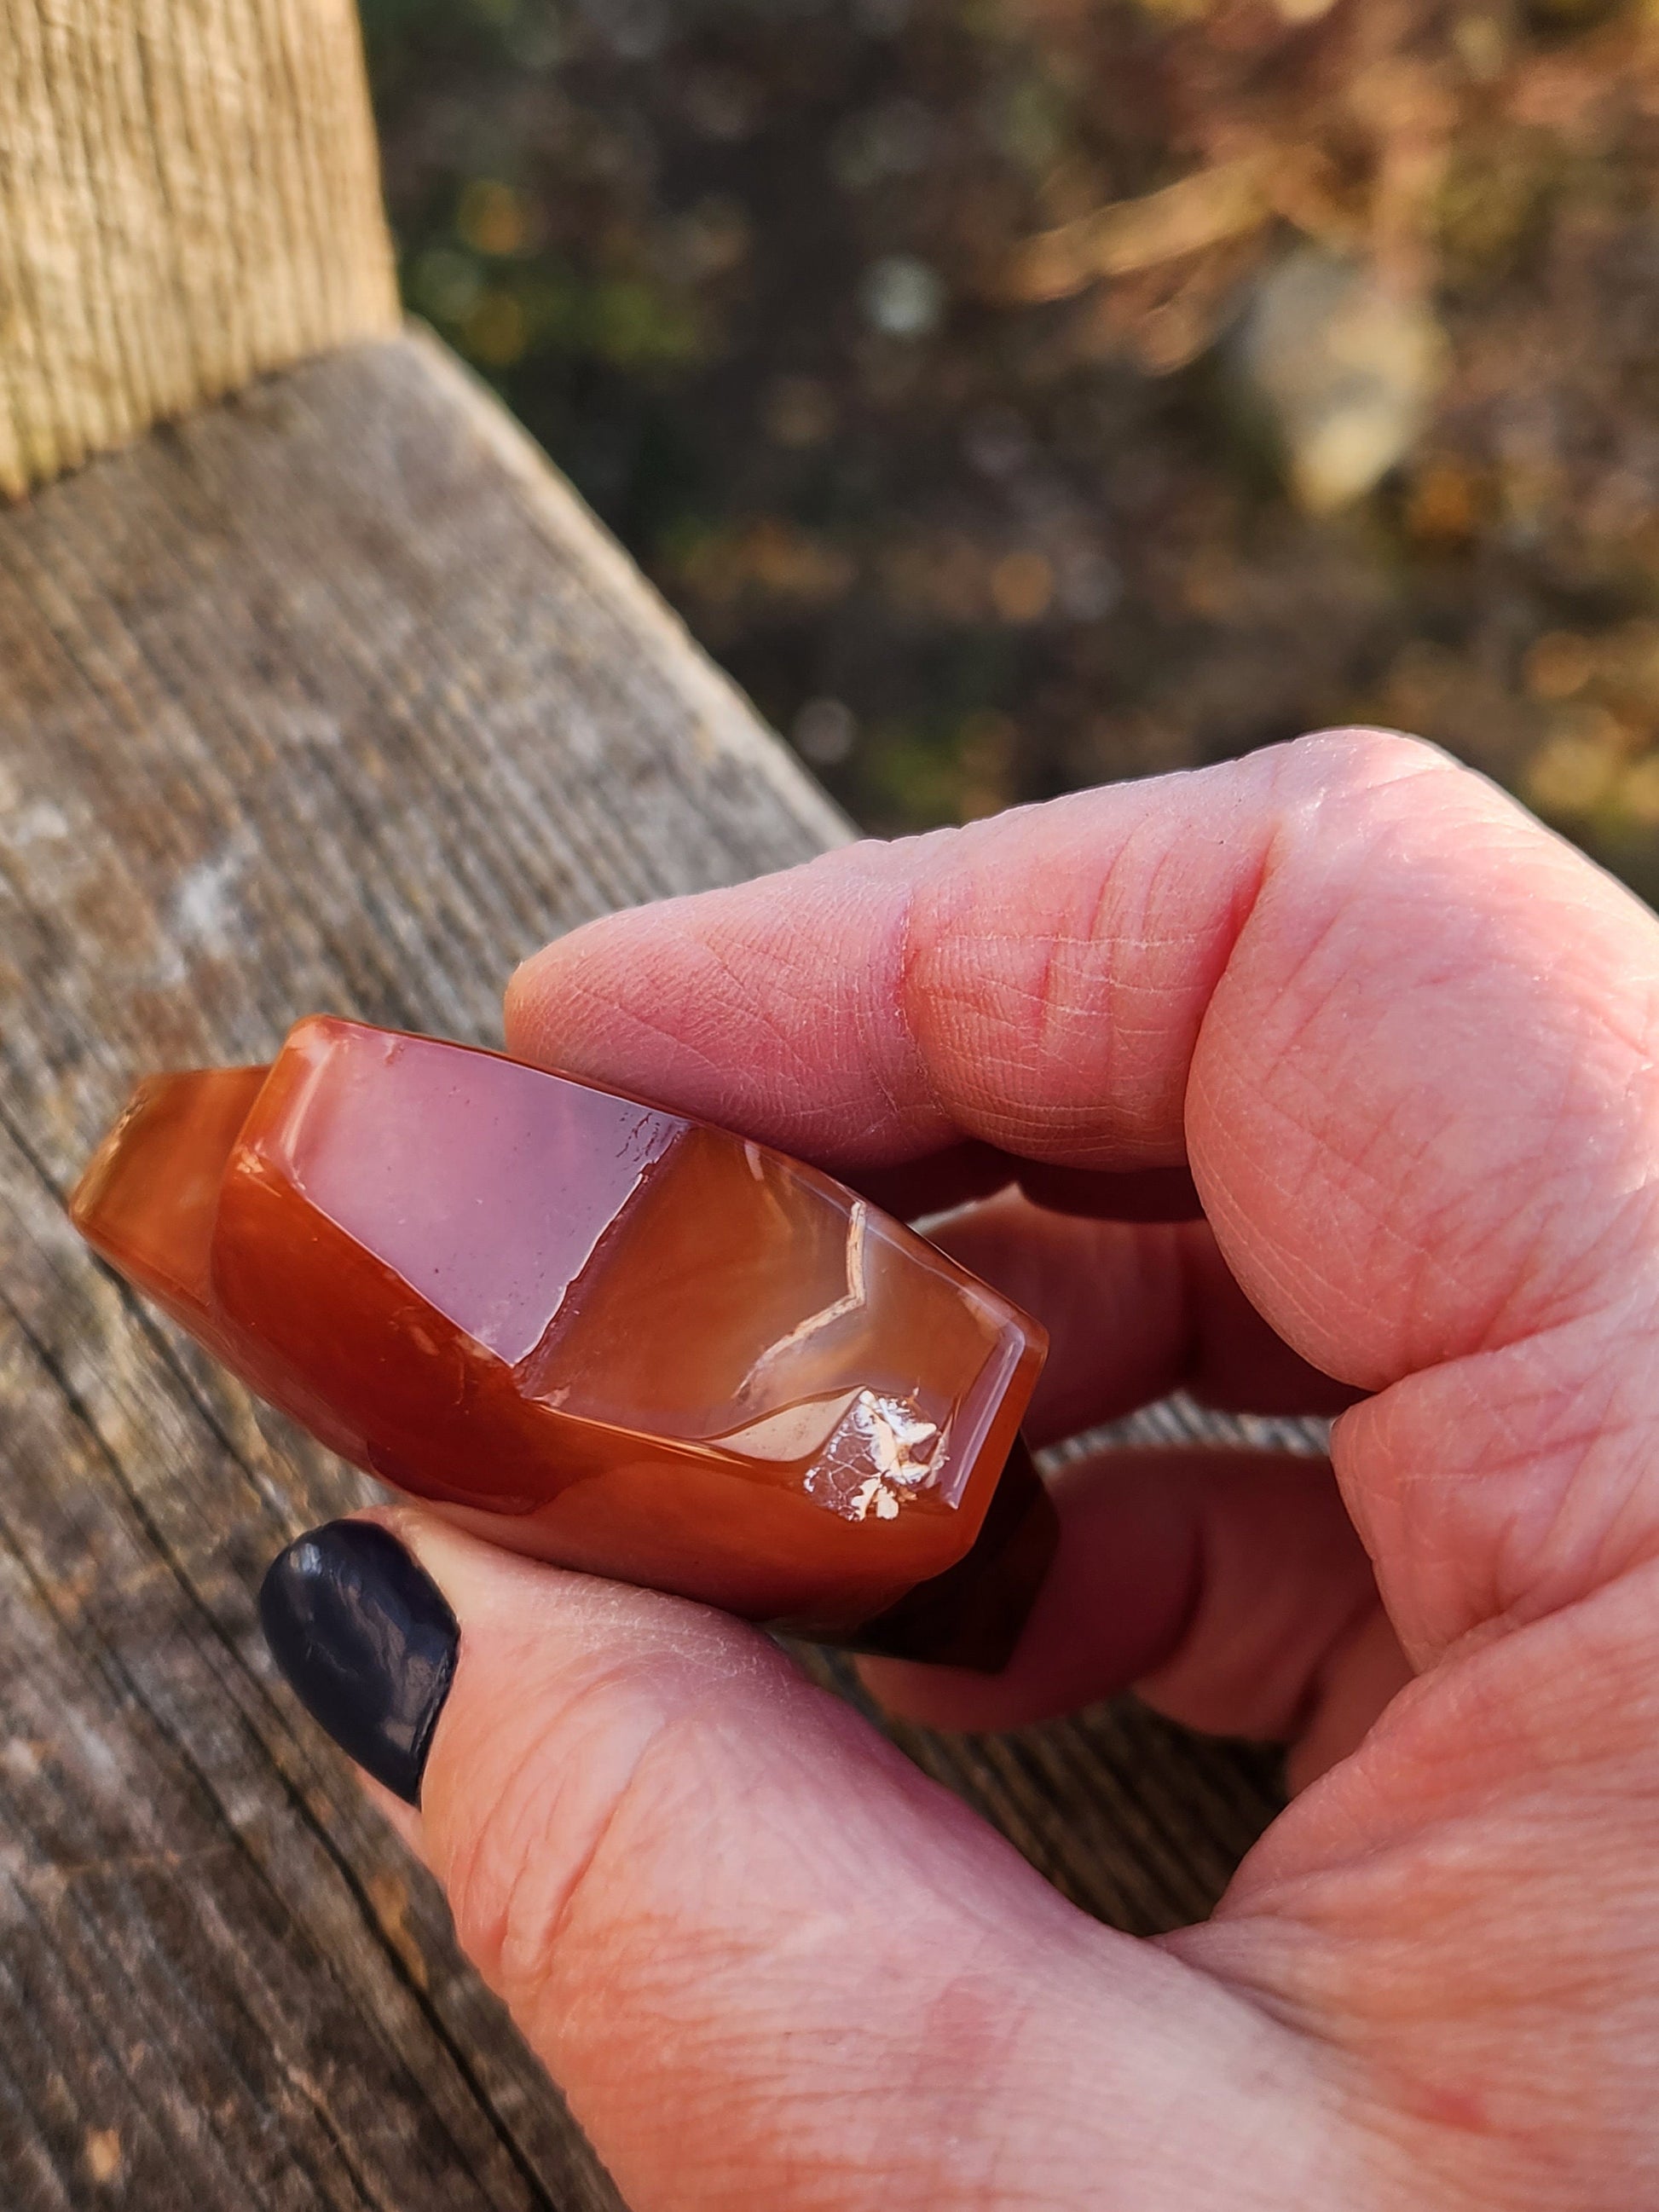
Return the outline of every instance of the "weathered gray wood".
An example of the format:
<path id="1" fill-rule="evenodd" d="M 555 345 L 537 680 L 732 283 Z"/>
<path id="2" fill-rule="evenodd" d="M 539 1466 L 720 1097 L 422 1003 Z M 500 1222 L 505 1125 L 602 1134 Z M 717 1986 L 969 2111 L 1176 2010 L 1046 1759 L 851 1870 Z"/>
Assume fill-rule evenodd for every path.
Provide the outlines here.
<path id="1" fill-rule="evenodd" d="M 513 2032 L 452 1948 L 441 1905 L 272 1676 L 256 1632 L 252 1592 L 285 1538 L 356 1500 L 366 1487 L 231 1385 L 91 1262 L 63 1220 L 60 1197 L 137 1070 L 265 1055 L 297 1012 L 329 1008 L 465 1037 L 493 1038 L 506 972 L 545 936 L 604 908 L 803 859 L 846 830 L 539 460 L 434 347 L 405 338 L 292 371 L 52 487 L 0 520 L 0 2203 L 27 2208 L 568 2208 L 613 2205 L 609 2185 Z M 995 1743 L 902 1740 L 1002 1825 L 1071 1894 L 1127 1926 L 1161 1926 L 1201 1911 L 1272 1804 L 1255 1765 L 1117 1711 Z"/>

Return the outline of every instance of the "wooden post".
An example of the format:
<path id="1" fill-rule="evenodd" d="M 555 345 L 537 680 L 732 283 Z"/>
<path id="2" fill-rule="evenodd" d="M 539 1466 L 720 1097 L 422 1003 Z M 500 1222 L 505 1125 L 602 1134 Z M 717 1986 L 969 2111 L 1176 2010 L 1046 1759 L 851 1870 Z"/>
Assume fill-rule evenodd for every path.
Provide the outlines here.
<path id="1" fill-rule="evenodd" d="M 15 495 L 277 367 L 397 327 L 397 301 L 352 0 L 5 0 L 0 6 L 0 490 Z"/>

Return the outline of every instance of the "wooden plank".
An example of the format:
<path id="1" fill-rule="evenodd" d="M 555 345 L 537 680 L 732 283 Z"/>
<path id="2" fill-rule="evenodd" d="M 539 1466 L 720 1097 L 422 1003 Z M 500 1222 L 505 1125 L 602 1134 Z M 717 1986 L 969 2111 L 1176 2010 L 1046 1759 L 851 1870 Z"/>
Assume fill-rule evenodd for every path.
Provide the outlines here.
<path id="1" fill-rule="evenodd" d="M 60 1197 L 137 1070 L 265 1056 L 297 1012 L 325 1008 L 473 1039 L 494 1039 L 504 975 L 544 938 L 605 908 L 805 859 L 847 830 L 537 455 L 438 349 L 410 337 L 287 373 L 47 489 L 0 522 L 0 1674 L 9 1691 L 0 1763 L 0 2173 L 24 2207 L 547 2208 L 586 2212 L 615 2203 L 609 2184 L 507 2021 L 453 1949 L 441 1904 L 274 1678 L 256 1629 L 252 1595 L 266 1561 L 290 1534 L 361 1498 L 368 1486 L 251 1401 L 91 1261 L 66 1227 Z M 1129 1927 L 1164 1926 L 1202 1910 L 1273 1803 L 1261 1765 L 1117 1710 L 999 1741 L 901 1740 L 1006 1828 L 1072 1895 Z"/>
<path id="2" fill-rule="evenodd" d="M 354 0 L 0 0 L 0 492 L 15 494 L 275 367 L 396 327 L 398 308 Z"/>

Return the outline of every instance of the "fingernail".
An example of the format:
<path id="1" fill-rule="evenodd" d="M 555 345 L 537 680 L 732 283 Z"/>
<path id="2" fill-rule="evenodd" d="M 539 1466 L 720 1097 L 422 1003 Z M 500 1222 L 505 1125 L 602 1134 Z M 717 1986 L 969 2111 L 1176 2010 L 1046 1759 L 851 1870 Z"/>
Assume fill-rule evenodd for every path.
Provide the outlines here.
<path id="1" fill-rule="evenodd" d="M 275 1662 L 310 1714 L 356 1762 L 408 1803 L 416 1806 L 431 1738 L 453 1676 L 459 1641 L 459 1622 L 437 1586 L 397 1539 L 375 1522 L 339 1520 L 298 1538 L 276 1557 L 264 1577 L 258 1601 L 262 1626 Z"/>

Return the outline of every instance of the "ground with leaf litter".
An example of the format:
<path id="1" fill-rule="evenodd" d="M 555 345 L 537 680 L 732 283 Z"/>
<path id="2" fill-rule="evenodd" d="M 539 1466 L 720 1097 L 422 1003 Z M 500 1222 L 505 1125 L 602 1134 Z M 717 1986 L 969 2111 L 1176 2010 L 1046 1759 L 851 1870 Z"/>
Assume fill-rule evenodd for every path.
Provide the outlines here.
<path id="1" fill-rule="evenodd" d="M 860 820 L 883 831 L 931 825 L 1104 778 L 1214 759 L 1335 720 L 1413 726 L 1489 770 L 1653 896 L 1659 877 L 1659 8 L 1535 0 L 369 0 L 365 18 L 407 299 L 501 388 L 705 641 Z"/>

